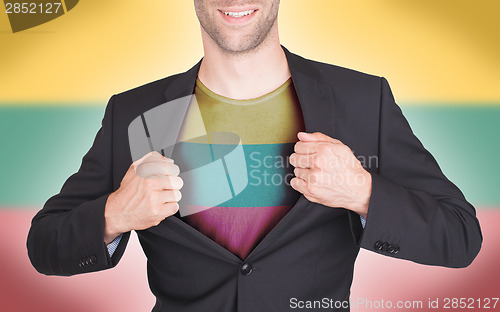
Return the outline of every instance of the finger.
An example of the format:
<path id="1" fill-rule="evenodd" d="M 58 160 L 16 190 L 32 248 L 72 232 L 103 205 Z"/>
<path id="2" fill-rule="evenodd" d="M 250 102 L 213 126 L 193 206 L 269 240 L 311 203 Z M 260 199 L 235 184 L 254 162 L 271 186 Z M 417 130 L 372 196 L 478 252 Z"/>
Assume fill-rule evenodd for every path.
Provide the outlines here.
<path id="1" fill-rule="evenodd" d="M 295 153 L 302 154 L 312 154 L 320 152 L 322 147 L 326 145 L 331 146 L 331 142 L 326 142 L 320 141 L 322 142 L 310 141 L 299 141 L 295 143 L 294 148 Z"/>
<path id="2" fill-rule="evenodd" d="M 167 171 L 164 165 L 160 163 L 141 163 L 140 165 L 136 167 L 136 172 L 137 176 L 138 176 L 145 179 L 154 179 L 163 178 L 161 177 L 167 176 Z"/>
<path id="3" fill-rule="evenodd" d="M 294 175 L 302 180 L 307 181 L 308 181 L 310 169 L 308 169 L 296 167 L 293 172 L 294 172 Z"/>
<path id="4" fill-rule="evenodd" d="M 291 179 L 290 184 L 294 189 L 303 194 L 305 198 L 312 202 L 318 202 L 318 200 L 316 197 L 312 196 L 308 190 L 308 183 L 305 181 L 299 178 L 295 177 L 296 178 Z"/>
<path id="5" fill-rule="evenodd" d="M 166 175 L 171 176 L 178 176 L 180 172 L 180 169 L 176 164 L 168 162 L 164 166 L 166 173 Z"/>
<path id="6" fill-rule="evenodd" d="M 292 187 L 292 188 L 306 196 L 311 197 L 312 197 L 309 191 L 308 190 L 308 183 L 304 180 L 300 178 L 295 177 L 290 180 L 290 184 Z"/>
<path id="7" fill-rule="evenodd" d="M 183 186 L 183 179 L 177 176 L 167 176 L 162 179 L 161 180 L 161 190 L 180 190 Z"/>
<path id="8" fill-rule="evenodd" d="M 179 204 L 176 202 L 167 202 L 163 204 L 163 208 L 165 209 L 167 217 L 176 214 L 179 209 Z"/>
<path id="9" fill-rule="evenodd" d="M 306 186 L 306 182 L 300 178 L 296 177 L 295 177 L 290 180 L 290 184 L 292 188 L 299 192 L 303 194 L 305 192 L 306 192 L 307 187 Z"/>
<path id="10" fill-rule="evenodd" d="M 303 132 L 299 132 L 298 134 L 298 138 L 300 141 L 311 142 L 325 142 L 338 143 L 342 143 L 339 139 L 335 139 L 320 132 L 309 133 Z"/>
<path id="11" fill-rule="evenodd" d="M 316 153 L 316 151 L 315 146 L 316 142 L 309 142 L 303 141 L 299 141 L 295 143 L 294 148 L 294 152 L 300 154 L 311 154 Z"/>
<path id="12" fill-rule="evenodd" d="M 149 179 L 149 178 L 145 180 L 150 180 L 152 181 L 147 181 L 146 186 L 148 188 L 152 190 L 160 191 L 173 190 L 180 190 L 183 186 L 184 182 L 183 182 L 182 178 L 181 178 L 177 176 L 164 176 L 160 177 L 157 177 Z"/>
<path id="13" fill-rule="evenodd" d="M 136 174 L 143 178 L 156 178 L 164 176 L 176 176 L 181 172 L 178 166 L 172 163 L 160 162 L 145 162 L 139 165 L 136 169 Z"/>
<path id="14" fill-rule="evenodd" d="M 294 172 L 295 176 L 308 183 L 309 186 L 314 185 L 322 185 L 329 180 L 326 180 L 327 176 L 321 173 L 322 172 L 315 169 L 294 168 Z"/>
<path id="15" fill-rule="evenodd" d="M 292 166 L 300 168 L 312 168 L 314 167 L 314 163 L 315 155 L 313 154 L 306 155 L 302 154 L 292 153 L 289 158 L 289 161 Z"/>
<path id="16" fill-rule="evenodd" d="M 182 197 L 182 195 L 180 191 L 178 190 L 167 190 L 169 191 L 165 191 L 161 192 L 161 196 L 160 198 L 162 203 L 174 202 L 178 202 Z"/>
<path id="17" fill-rule="evenodd" d="M 163 155 L 163 159 L 167 162 L 170 163 L 174 163 L 174 160 L 170 158 L 168 158 L 164 156 Z"/>

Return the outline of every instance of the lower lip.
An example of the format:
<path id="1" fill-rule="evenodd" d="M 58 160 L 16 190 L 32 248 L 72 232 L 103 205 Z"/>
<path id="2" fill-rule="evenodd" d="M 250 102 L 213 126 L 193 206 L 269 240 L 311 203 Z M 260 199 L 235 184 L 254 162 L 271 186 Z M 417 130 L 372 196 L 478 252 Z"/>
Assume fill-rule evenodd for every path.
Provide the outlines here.
<path id="1" fill-rule="evenodd" d="M 243 17 L 236 18 L 231 16 L 227 15 L 220 11 L 219 12 L 222 16 L 222 17 L 227 23 L 234 24 L 242 24 L 247 22 L 251 20 L 254 16 L 258 10 L 257 10 L 252 13 Z"/>

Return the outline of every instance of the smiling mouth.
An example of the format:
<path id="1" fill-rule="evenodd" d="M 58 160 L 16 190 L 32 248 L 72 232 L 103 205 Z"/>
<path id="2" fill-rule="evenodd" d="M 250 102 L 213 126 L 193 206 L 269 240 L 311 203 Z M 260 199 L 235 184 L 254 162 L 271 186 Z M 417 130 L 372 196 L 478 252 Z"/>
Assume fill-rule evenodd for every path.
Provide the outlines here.
<path id="1" fill-rule="evenodd" d="M 235 18 L 241 18 L 250 15 L 256 11 L 258 10 L 246 10 L 248 11 L 235 12 L 231 12 L 219 11 L 221 12 L 227 16 L 229 16 Z"/>

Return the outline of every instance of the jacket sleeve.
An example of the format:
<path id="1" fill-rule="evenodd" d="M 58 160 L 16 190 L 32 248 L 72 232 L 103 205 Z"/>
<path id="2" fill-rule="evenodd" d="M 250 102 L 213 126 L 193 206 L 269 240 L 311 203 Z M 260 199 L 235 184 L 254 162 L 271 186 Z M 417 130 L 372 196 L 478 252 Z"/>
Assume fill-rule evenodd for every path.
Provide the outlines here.
<path id="1" fill-rule="evenodd" d="M 112 126 L 113 104 L 114 96 L 107 105 L 101 127 L 98 132 L 91 148 L 83 158 L 79 170 L 67 179 L 62 188 L 60 193 L 50 198 L 32 220 L 27 239 L 28 256 L 32 264 L 38 272 L 48 275 L 59 275 L 66 276 L 107 269 L 116 266 L 123 253 L 131 232 L 124 234 L 117 249 L 111 259 L 104 241 L 104 209 L 109 194 L 113 192 L 112 169 Z"/>
<path id="2" fill-rule="evenodd" d="M 401 110 L 395 102 L 387 80 L 381 77 L 381 92 L 379 138 L 378 170 L 372 173 L 372 192 L 365 227 L 360 236 L 360 247 L 386 255 L 409 260 L 423 264 L 451 267 L 466 267 L 473 261 L 481 248 L 482 236 L 474 207 L 468 203 L 459 189 L 445 177 L 434 158 L 423 146 L 413 133 Z"/>

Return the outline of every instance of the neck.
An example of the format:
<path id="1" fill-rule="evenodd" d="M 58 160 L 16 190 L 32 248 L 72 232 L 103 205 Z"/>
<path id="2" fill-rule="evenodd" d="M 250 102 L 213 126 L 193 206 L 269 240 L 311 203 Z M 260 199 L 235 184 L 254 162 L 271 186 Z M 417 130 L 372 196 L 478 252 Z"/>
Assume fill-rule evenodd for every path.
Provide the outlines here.
<path id="1" fill-rule="evenodd" d="M 251 99 L 256 98 L 273 91 L 283 84 L 291 75 L 288 66 L 286 56 L 280 44 L 277 32 L 272 33 L 256 48 L 251 51 L 243 53 L 229 53 L 220 48 L 202 29 L 202 36 L 205 54 L 201 64 L 198 76 L 202 83 L 213 92 L 226 97 L 234 99 Z"/>

